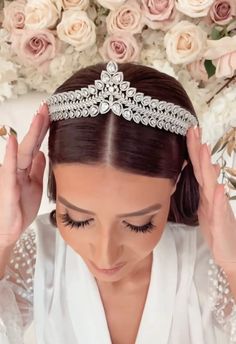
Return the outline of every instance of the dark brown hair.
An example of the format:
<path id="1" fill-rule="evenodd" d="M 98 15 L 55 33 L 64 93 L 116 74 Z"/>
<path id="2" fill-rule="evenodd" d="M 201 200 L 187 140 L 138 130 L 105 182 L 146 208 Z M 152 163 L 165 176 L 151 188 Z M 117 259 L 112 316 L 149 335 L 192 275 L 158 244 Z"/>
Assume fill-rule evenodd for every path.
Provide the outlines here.
<path id="1" fill-rule="evenodd" d="M 85 117 L 56 121 L 51 123 L 48 143 L 49 161 L 48 196 L 50 201 L 56 202 L 56 184 L 52 168 L 53 164 L 68 163 L 77 163 L 93 165 L 109 165 L 123 171 L 145 176 L 167 178 L 172 180 L 174 185 L 181 170 L 184 160 L 189 162 L 183 170 L 175 192 L 171 197 L 168 221 L 194 226 L 198 225 L 197 209 L 199 202 L 199 188 L 188 153 L 186 141 L 186 136 L 172 133 L 163 129 L 155 128 L 129 121 L 110 112 L 103 115 L 99 115 L 95 117 Z M 130 81 L 131 87 L 135 87 L 138 91 L 157 99 L 175 103 L 189 111 L 197 117 L 192 104 L 186 92 L 182 86 L 175 78 L 150 67 L 131 63 L 118 64 L 119 68 L 124 74 L 124 80 Z M 106 68 L 106 64 L 100 63 L 78 71 L 57 88 L 53 94 L 80 89 L 94 83 L 95 79 L 100 79 L 101 71 Z M 56 212 L 54 209 L 50 214 L 50 222 L 56 227 Z"/>

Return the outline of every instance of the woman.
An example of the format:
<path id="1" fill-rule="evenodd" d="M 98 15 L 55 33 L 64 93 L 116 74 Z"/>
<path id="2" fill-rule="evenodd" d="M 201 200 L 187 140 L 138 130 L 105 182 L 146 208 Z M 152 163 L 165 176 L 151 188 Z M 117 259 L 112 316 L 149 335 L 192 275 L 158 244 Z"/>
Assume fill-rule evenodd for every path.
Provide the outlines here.
<path id="1" fill-rule="evenodd" d="M 27 135 L 18 147 L 16 139 L 11 137 L 1 171 L 1 186 L 2 194 L 0 203 L 2 211 L 0 240 L 2 249 L 1 278 L 2 338 L 10 343 L 20 343 L 22 332 L 34 318 L 38 343 L 126 344 L 179 343 L 193 344 L 233 343 L 235 319 L 234 289 L 229 290 L 229 284 L 233 279 L 226 280 L 223 267 L 228 268 L 235 257 L 235 243 L 221 244 L 212 236 L 218 227 L 209 217 L 212 200 L 219 206 L 222 189 L 217 182 L 219 167 L 211 164 L 206 145 L 201 145 L 198 128 L 192 128 L 197 122 L 196 114 L 186 92 L 177 80 L 152 68 L 134 64 L 118 65 L 112 62 L 88 67 L 79 71 L 63 83 L 47 101 L 34 121 Z M 50 214 L 37 215 L 42 195 L 42 181 L 46 157 L 38 150 L 49 127 L 49 163 L 48 198 L 56 204 L 56 209 Z M 216 304 L 220 299 L 221 292 L 217 294 L 213 307 L 210 301 L 210 290 L 207 284 L 208 262 L 212 255 L 216 263 L 222 263 L 220 271 L 214 263 L 211 272 L 216 274 L 215 279 L 224 291 L 228 290 L 225 305 Z M 233 239 L 232 227 L 236 225 L 232 210 L 228 204 L 222 210 L 228 237 Z M 156 114 L 162 116 L 162 121 L 155 127 Z M 222 308 L 226 313 L 218 315 Z M 219 249 L 215 255 L 217 244 Z M 172 104 L 167 107 L 165 102 Z"/>

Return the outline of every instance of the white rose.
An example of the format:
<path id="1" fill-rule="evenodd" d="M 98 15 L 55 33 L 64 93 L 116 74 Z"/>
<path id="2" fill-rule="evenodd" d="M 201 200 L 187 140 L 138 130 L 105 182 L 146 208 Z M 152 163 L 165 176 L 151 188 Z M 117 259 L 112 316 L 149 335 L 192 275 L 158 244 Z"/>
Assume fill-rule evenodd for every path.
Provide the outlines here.
<path id="1" fill-rule="evenodd" d="M 61 1 L 61 5 L 64 10 L 67 9 L 71 8 L 75 8 L 79 10 L 87 10 L 87 9 L 89 6 L 89 0 L 59 0 Z"/>
<path id="2" fill-rule="evenodd" d="M 85 11 L 81 11 L 74 8 L 63 12 L 62 20 L 57 27 L 57 32 L 58 36 L 61 40 L 66 42 L 74 46 L 77 51 L 82 51 L 95 44 L 96 40 L 96 27 L 92 20 L 90 19 Z"/>
<path id="3" fill-rule="evenodd" d="M 209 9 L 214 1 L 215 0 L 175 0 L 176 2 L 176 8 L 181 12 L 193 18 L 206 16 L 209 10 Z"/>
<path id="4" fill-rule="evenodd" d="M 201 28 L 190 22 L 183 20 L 177 24 L 170 29 L 166 34 L 164 38 L 164 45 L 166 49 L 168 60 L 174 64 L 185 64 L 190 63 L 202 57 L 206 46 L 207 38 L 207 33 L 202 30 Z"/>
<path id="5" fill-rule="evenodd" d="M 116 9 L 120 6 L 125 3 L 126 0 L 97 0 L 98 3 L 105 8 L 107 8 L 111 10 L 115 10 Z"/>
<path id="6" fill-rule="evenodd" d="M 0 83 L 4 83 L 5 82 L 9 83 L 14 80 L 14 81 L 17 80 L 17 74 L 16 65 L 11 62 L 6 60 L 1 57 L 0 58 L 0 63 L 1 67 L 0 72 Z"/>
<path id="7" fill-rule="evenodd" d="M 25 8 L 25 28 L 30 29 L 36 30 L 41 29 L 54 29 L 60 17 L 60 11 L 56 4 L 52 1 L 48 0 L 29 0 Z"/>

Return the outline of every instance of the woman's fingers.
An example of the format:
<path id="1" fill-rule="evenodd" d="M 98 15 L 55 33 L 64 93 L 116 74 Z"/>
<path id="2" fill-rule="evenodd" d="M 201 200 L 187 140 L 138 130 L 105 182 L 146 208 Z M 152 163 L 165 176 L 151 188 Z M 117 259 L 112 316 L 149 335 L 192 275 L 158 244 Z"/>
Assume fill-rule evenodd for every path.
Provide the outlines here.
<path id="1" fill-rule="evenodd" d="M 1 168 L 3 172 L 3 176 L 2 177 L 6 176 L 4 183 L 6 183 L 10 186 L 14 185 L 16 181 L 16 171 L 17 149 L 18 145 L 16 136 L 12 135 L 11 134 L 8 138 L 8 142 L 6 148 L 2 166 Z"/>
<path id="2" fill-rule="evenodd" d="M 39 184 L 43 184 L 43 180 L 44 172 L 46 164 L 46 160 L 43 152 L 41 151 L 40 151 L 36 154 L 35 158 L 32 163 L 32 167 L 30 173 L 30 179 L 35 182 Z"/>
<path id="3" fill-rule="evenodd" d="M 200 156 L 201 140 L 200 136 L 198 139 L 195 135 L 195 132 L 193 127 L 190 127 L 187 133 L 187 146 L 190 159 L 192 163 L 195 176 L 200 186 L 203 187 L 203 178 L 201 169 L 200 165 L 200 161 L 201 157 Z"/>
<path id="4" fill-rule="evenodd" d="M 45 137 L 50 125 L 49 115 L 48 112 L 48 108 L 46 103 L 44 103 L 42 107 L 40 109 L 40 115 L 42 115 L 44 119 L 43 125 L 38 139 L 38 142 L 34 149 L 33 153 L 33 157 L 37 154 Z"/>
<path id="5" fill-rule="evenodd" d="M 25 169 L 29 167 L 32 163 L 33 153 L 39 141 L 39 139 L 43 126 L 44 122 L 44 118 L 39 112 L 34 118 L 31 124 L 30 128 L 28 132 L 24 137 L 21 143 L 19 144 L 18 149 L 17 163 L 17 167 L 21 169 Z"/>

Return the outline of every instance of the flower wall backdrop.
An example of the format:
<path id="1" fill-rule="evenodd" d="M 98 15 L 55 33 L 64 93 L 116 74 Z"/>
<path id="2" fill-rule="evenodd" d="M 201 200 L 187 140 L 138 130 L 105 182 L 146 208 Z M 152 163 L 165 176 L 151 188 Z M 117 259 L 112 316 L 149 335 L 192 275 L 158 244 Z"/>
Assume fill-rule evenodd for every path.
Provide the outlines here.
<path id="1" fill-rule="evenodd" d="M 0 1 L 0 102 L 34 90 L 51 93 L 77 70 L 91 64 L 112 59 L 118 62 L 137 62 L 154 67 L 174 77 L 182 83 L 195 107 L 202 130 L 203 141 L 216 142 L 229 130 L 225 147 L 228 154 L 236 153 L 236 0 L 89 0 L 16 0 L 14 1 Z M 232 170 L 230 176 L 236 176 L 236 171 Z"/>

